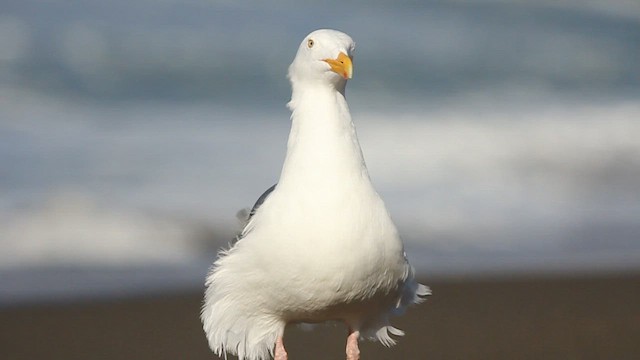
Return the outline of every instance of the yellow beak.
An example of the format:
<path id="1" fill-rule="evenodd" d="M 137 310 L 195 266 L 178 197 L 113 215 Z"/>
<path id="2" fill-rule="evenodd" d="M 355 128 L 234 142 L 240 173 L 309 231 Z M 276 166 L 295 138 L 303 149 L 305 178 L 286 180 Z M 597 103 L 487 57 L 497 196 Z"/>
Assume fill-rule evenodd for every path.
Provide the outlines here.
<path id="1" fill-rule="evenodd" d="M 341 51 L 336 59 L 322 59 L 330 65 L 332 71 L 333 71 L 341 76 L 345 79 L 351 79 L 352 77 L 353 67 L 351 58 Z"/>

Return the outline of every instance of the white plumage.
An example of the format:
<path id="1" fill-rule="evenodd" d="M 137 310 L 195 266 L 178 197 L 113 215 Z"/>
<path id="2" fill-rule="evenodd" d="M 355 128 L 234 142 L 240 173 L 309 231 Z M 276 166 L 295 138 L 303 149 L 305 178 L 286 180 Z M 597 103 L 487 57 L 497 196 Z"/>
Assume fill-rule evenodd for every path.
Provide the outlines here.
<path id="1" fill-rule="evenodd" d="M 401 331 L 389 325 L 389 316 L 400 314 L 407 305 L 420 302 L 430 289 L 414 281 L 413 270 L 406 260 L 401 240 L 384 204 L 371 184 L 345 97 L 345 85 L 351 74 L 354 43 L 348 35 L 334 30 L 316 30 L 304 39 L 288 72 L 293 90 L 290 104 L 292 125 L 286 157 L 278 184 L 256 207 L 235 245 L 220 254 L 206 280 L 205 300 L 201 317 L 210 347 L 219 356 L 226 352 L 237 355 L 242 360 L 266 360 L 275 354 L 277 359 L 287 359 L 281 341 L 286 324 L 303 322 L 314 323 L 334 320 L 346 323 L 352 331 L 347 346 L 347 358 L 358 359 L 357 340 L 358 335 L 380 341 L 388 347 L 396 343 L 388 334 L 403 335 Z"/>

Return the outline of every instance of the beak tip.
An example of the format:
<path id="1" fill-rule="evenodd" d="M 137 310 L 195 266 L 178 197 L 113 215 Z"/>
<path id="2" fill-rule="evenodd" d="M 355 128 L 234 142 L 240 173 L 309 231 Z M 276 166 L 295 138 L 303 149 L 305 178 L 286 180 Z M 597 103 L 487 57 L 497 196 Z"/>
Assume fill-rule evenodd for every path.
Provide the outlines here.
<path id="1" fill-rule="evenodd" d="M 348 80 L 352 78 L 352 61 L 345 52 L 341 52 L 336 59 L 322 59 L 330 65 L 332 71 L 333 71 L 342 77 L 343 79 Z"/>

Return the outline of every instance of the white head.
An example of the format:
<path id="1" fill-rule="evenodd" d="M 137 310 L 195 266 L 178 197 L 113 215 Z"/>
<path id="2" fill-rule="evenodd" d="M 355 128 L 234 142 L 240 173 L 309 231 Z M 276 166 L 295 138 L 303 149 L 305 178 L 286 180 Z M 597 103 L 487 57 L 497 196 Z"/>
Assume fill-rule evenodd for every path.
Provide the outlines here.
<path id="1" fill-rule="evenodd" d="M 355 45 L 354 41 L 346 34 L 335 30 L 325 29 L 321 29 L 313 32 L 306 36 L 300 45 L 295 58 L 289 69 L 288 76 L 294 86 L 299 83 L 320 82 L 332 85 L 339 89 L 344 89 L 347 80 L 352 77 L 352 62 Z"/>

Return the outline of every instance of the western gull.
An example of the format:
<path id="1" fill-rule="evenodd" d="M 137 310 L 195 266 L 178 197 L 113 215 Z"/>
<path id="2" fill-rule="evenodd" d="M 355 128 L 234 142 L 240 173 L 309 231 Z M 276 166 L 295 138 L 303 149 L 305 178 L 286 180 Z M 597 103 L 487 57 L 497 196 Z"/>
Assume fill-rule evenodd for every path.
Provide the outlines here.
<path id="1" fill-rule="evenodd" d="M 402 336 L 403 332 L 389 324 L 390 317 L 401 314 L 408 305 L 421 302 L 430 292 L 429 288 L 416 282 L 413 269 L 408 262 L 397 230 L 383 202 L 371 183 L 345 97 L 345 85 L 352 76 L 352 61 L 355 43 L 347 34 L 334 30 L 322 29 L 310 33 L 301 43 L 287 74 L 293 88 L 289 106 L 292 124 L 287 146 L 287 153 L 278 183 L 266 191 L 257 201 L 244 228 L 231 248 L 221 251 L 208 274 L 201 318 L 210 348 L 219 356 L 232 354 L 243 360 L 288 359 L 282 337 L 287 324 L 337 321 L 345 323 L 350 331 L 346 341 L 346 356 L 348 360 L 359 360 L 358 338 L 362 337 L 379 341 L 387 347 L 396 343 L 390 335 Z"/>

